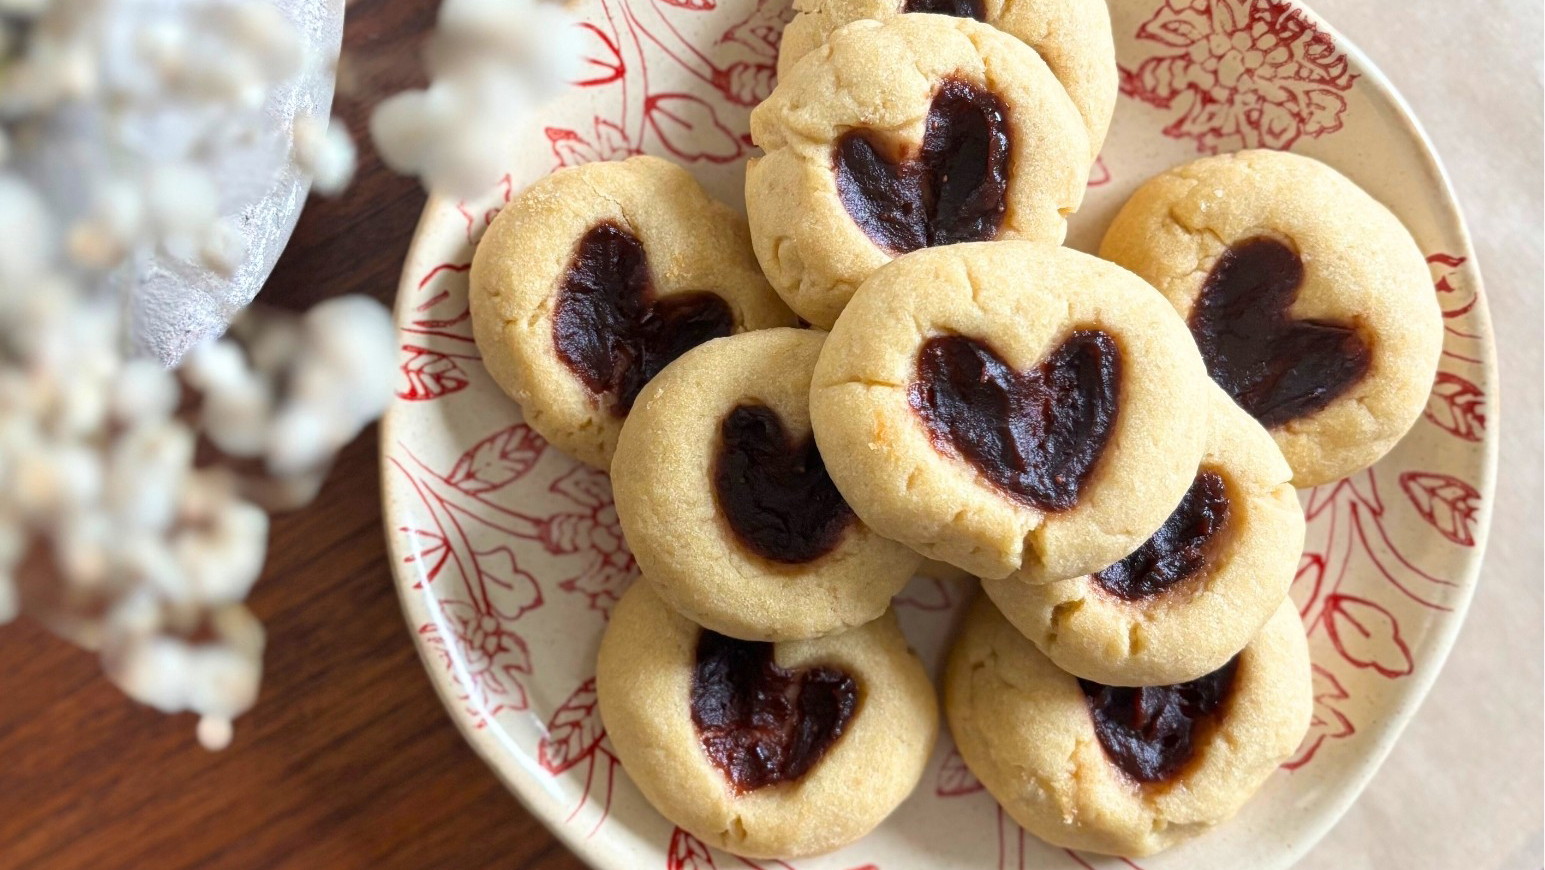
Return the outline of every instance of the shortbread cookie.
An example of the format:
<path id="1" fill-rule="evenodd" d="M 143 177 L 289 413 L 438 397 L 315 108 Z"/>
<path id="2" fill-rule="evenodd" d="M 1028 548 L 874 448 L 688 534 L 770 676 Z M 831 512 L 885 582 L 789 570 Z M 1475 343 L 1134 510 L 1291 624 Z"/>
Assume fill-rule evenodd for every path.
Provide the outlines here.
<path id="1" fill-rule="evenodd" d="M 845 633 L 814 640 L 772 643 L 735 640 L 699 627 L 670 609 L 647 583 L 636 583 L 618 603 L 602 639 L 596 679 L 600 713 L 614 751 L 643 794 L 666 818 L 711 846 L 752 858 L 790 858 L 827 852 L 858 839 L 879 824 L 913 790 L 925 768 L 937 735 L 937 701 L 925 669 L 908 648 L 892 613 Z"/>
<path id="2" fill-rule="evenodd" d="M 1145 688 L 1116 688 L 1078 679 L 1059 669 L 1015 629 L 983 595 L 971 609 L 948 663 L 944 682 L 949 725 L 964 761 L 1011 817 L 1031 833 L 1057 846 L 1108 854 L 1145 856 L 1185 841 L 1232 817 L 1299 745 L 1308 728 L 1313 702 L 1309 655 L 1304 631 L 1293 604 L 1285 601 L 1246 648 L 1220 669 L 1186 684 Z"/>
<path id="3" fill-rule="evenodd" d="M 1081 204 L 1089 165 L 1088 135 L 1071 100 L 1041 58 L 1025 44 L 977 21 L 941 16 L 915 15 L 848 24 L 796 66 L 751 116 L 752 138 L 767 154 L 747 163 L 746 197 L 754 248 L 771 284 L 799 315 L 816 326 L 829 329 L 857 286 L 883 263 L 914 249 L 993 239 L 1023 239 L 1059 243 L 1066 233 L 1066 216 Z"/>
<path id="4" fill-rule="evenodd" d="M 810 379 L 825 333 L 782 327 L 713 340 L 683 355 L 647 385 L 623 427 L 612 466 L 613 489 L 623 532 L 642 572 L 665 601 L 692 620 L 714 631 L 746 640 L 791 640 L 820 636 L 860 625 L 882 615 L 922 561 L 902 544 L 881 538 L 858 521 L 831 481 L 810 433 L 808 405 Z"/>
<path id="5" fill-rule="evenodd" d="M 711 200 L 687 171 L 654 157 L 635 157 L 619 163 L 594 163 L 561 170 L 537 182 L 503 208 L 478 246 L 471 269 L 470 305 L 475 337 L 486 368 L 503 389 L 522 406 L 526 422 L 557 447 L 591 465 L 607 468 L 621 425 L 639 391 L 655 373 L 686 350 L 712 338 L 746 330 L 793 325 L 794 317 L 770 290 L 752 257 L 745 223 L 726 206 Z"/>
<path id="6" fill-rule="evenodd" d="M 831 477 L 860 518 L 878 533 L 981 577 L 1048 583 L 1100 570 L 1135 550 L 1159 528 L 1190 487 L 1204 449 L 1207 415 L 1176 410 L 1205 408 L 1210 386 L 1194 343 L 1174 311 L 1140 279 L 1109 263 L 1065 248 L 1028 242 L 996 242 L 923 250 L 894 261 L 865 281 L 830 334 L 817 365 L 811 391 L 811 420 Z"/>
<path id="7" fill-rule="evenodd" d="M 778 56 L 778 77 L 787 79 L 795 63 L 824 43 L 834 30 L 859 19 L 885 20 L 904 13 L 930 13 L 979 20 L 1019 39 L 1037 51 L 1066 90 L 1083 119 L 1090 140 L 1092 161 L 1104 141 L 1118 93 L 1118 76 L 1109 10 L 1104 0 L 876 0 L 794 0 L 797 14 L 784 30 Z"/>
<path id="8" fill-rule="evenodd" d="M 1136 272 L 1162 291 L 1188 321 L 1214 379 L 1273 433 L 1294 472 L 1294 484 L 1306 487 L 1339 479 L 1376 462 L 1398 442 L 1418 418 L 1430 393 L 1443 340 L 1442 318 L 1424 256 L 1402 223 L 1385 207 L 1333 169 L 1313 159 L 1283 152 L 1248 151 L 1198 160 L 1162 174 L 1144 184 L 1118 214 L 1102 244 L 1101 255 Z"/>
<path id="9" fill-rule="evenodd" d="M 983 588 L 1006 617 L 1060 668 L 1078 677 L 1110 685 L 1139 686 L 1174 684 L 1196 679 L 1223 666 L 1252 639 L 1285 599 L 1298 568 L 1306 524 L 1291 481 L 1291 471 L 1269 434 L 1217 387 L 1211 387 L 1207 449 L 1189 491 L 1158 532 L 1132 554 L 1094 574 L 1050 584 L 1033 585 L 1011 580 L 983 580 Z"/>

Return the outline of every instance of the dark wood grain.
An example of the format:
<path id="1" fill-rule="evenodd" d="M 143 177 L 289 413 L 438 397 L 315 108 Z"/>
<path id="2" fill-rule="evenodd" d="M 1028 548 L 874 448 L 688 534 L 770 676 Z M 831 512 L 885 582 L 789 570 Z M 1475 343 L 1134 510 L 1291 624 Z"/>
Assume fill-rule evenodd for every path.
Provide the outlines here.
<path id="1" fill-rule="evenodd" d="M 344 450 L 320 499 L 303 511 L 275 518 L 269 560 L 251 604 L 269 630 L 262 695 L 253 712 L 238 721 L 234 745 L 222 753 L 207 753 L 193 740 L 193 716 L 166 717 L 130 702 L 101 678 L 96 660 L 25 620 L 0 630 L 0 869 L 219 868 L 509 868 L 569 870 L 583 866 L 509 795 L 460 737 L 433 692 L 403 623 L 386 560 L 379 509 L 375 429 Z M 379 96 L 422 82 L 417 53 L 433 20 L 435 0 L 369 0 L 349 4 L 346 38 L 348 88 L 337 107 L 362 147 L 357 182 L 338 200 L 312 200 L 262 297 L 268 303 L 297 309 L 338 293 L 365 293 L 389 303 L 424 196 L 414 182 L 388 173 L 366 141 L 365 114 Z"/>

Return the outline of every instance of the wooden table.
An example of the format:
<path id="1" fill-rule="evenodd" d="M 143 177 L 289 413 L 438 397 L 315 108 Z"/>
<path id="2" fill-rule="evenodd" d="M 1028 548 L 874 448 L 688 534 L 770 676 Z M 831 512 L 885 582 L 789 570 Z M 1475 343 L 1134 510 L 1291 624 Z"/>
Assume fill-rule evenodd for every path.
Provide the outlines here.
<path id="1" fill-rule="evenodd" d="M 373 427 L 343 452 L 320 498 L 306 510 L 274 519 L 268 565 L 251 602 L 269 632 L 262 694 L 253 712 L 237 721 L 234 745 L 222 753 L 207 753 L 194 740 L 192 715 L 167 717 L 133 703 L 102 678 L 97 661 L 26 620 L 0 630 L 0 869 L 173 868 L 514 868 L 548 870 L 583 866 L 520 806 L 465 744 L 434 694 L 403 623 L 385 555 L 376 464 L 376 431 Z M 422 82 L 416 58 L 437 6 L 436 0 L 364 0 L 350 4 L 345 40 L 353 93 L 341 96 L 337 106 L 362 148 L 357 182 L 338 200 L 312 200 L 261 299 L 296 309 L 332 295 L 363 292 L 390 304 L 407 246 L 425 197 L 414 182 L 386 171 L 366 141 L 367 108 L 383 95 Z"/>

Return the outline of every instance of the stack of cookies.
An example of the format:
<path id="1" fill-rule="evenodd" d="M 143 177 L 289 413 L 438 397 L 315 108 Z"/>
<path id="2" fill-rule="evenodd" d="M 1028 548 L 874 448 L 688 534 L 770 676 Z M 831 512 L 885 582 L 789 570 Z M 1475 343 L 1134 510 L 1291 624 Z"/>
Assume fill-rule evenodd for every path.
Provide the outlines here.
<path id="1" fill-rule="evenodd" d="M 563 170 L 533 185 L 501 212 L 475 253 L 471 301 L 477 339 L 488 369 L 553 445 L 612 473 L 618 518 L 644 578 L 617 605 L 598 654 L 600 714 L 622 765 L 661 813 L 705 842 L 749 857 L 791 857 L 833 850 L 871 831 L 915 788 L 935 742 L 939 707 L 929 677 L 900 632 L 889 602 L 926 561 L 982 580 L 943 676 L 948 721 L 965 762 L 1022 826 L 1060 847 L 1148 855 L 1230 818 L 1304 736 L 1312 702 L 1306 638 L 1287 594 L 1303 548 L 1304 520 L 1294 488 L 1334 480 L 1377 461 L 1417 419 L 1435 371 L 1442 325 L 1416 244 L 1390 212 L 1333 170 L 1303 157 L 1256 151 L 1197 161 L 1149 181 L 1121 211 L 1096 258 L 1060 246 L 1113 112 L 1117 75 L 1104 0 L 808 0 L 785 33 L 776 91 L 752 114 L 752 135 L 766 155 L 747 164 L 747 220 L 708 197 L 685 170 L 648 156 Z"/>

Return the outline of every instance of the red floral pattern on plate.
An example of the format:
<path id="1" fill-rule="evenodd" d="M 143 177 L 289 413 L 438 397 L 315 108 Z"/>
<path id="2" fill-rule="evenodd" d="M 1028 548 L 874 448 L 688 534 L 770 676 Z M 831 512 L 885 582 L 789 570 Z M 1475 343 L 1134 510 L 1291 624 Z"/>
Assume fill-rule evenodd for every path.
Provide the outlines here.
<path id="1" fill-rule="evenodd" d="M 1302 137 L 1317 138 L 1341 129 L 1347 106 L 1345 95 L 1356 81 L 1345 56 L 1298 8 L 1284 0 L 1165 0 L 1136 34 L 1154 53 L 1135 67 L 1121 68 L 1121 93 L 1178 115 L 1162 132 L 1168 137 L 1194 140 L 1198 149 L 1207 154 L 1257 147 L 1288 149 Z"/>
<path id="2" fill-rule="evenodd" d="M 624 543 L 605 476 L 548 449 L 482 371 L 465 306 L 471 250 L 501 207 L 524 185 L 551 169 L 647 152 L 681 161 L 722 198 L 734 202 L 743 183 L 741 161 L 751 153 L 746 115 L 771 88 L 779 33 L 792 12 L 782 0 L 581 0 L 585 61 L 574 90 L 532 125 L 527 146 L 483 198 L 431 208 L 404 278 L 396 311 L 402 349 L 399 401 L 389 414 L 384 445 L 390 535 L 404 605 L 436 683 L 452 698 L 452 711 L 538 813 L 598 867 L 791 868 L 791 863 L 746 861 L 709 848 L 666 822 L 621 778 L 594 703 L 594 647 L 612 605 L 638 574 Z M 1426 250 L 1446 329 L 1442 367 L 1421 421 L 1406 442 L 1377 467 L 1305 494 L 1307 544 L 1292 592 L 1309 633 L 1315 680 L 1314 718 L 1307 741 L 1234 825 L 1293 825 L 1317 811 L 1301 799 L 1308 786 L 1319 794 L 1350 787 L 1444 654 L 1447 637 L 1469 594 L 1490 493 L 1485 460 L 1495 439 L 1485 307 L 1461 232 L 1422 216 L 1453 209 L 1418 203 L 1404 212 L 1430 222 L 1413 228 Z M 1310 15 L 1284 0 L 1117 0 L 1112 3 L 1124 92 L 1116 136 L 1091 172 L 1088 214 L 1111 214 L 1132 183 L 1177 161 L 1181 150 L 1213 152 L 1254 145 L 1284 148 L 1314 140 L 1316 153 L 1336 162 L 1360 157 L 1369 129 L 1381 123 L 1357 106 L 1394 110 Z M 994 803 L 943 735 L 929 782 L 874 836 L 834 856 L 799 861 L 801 870 L 933 865 L 947 852 L 916 858 L 918 844 L 947 850 L 965 866 L 1134 869 L 1137 864 L 1051 849 L 1023 832 Z M 926 661 L 938 662 L 966 595 L 964 586 L 916 579 L 896 601 L 902 624 Z M 1258 865 L 1257 856 L 1216 855 L 1203 843 L 1187 850 L 1186 870 Z M 1421 177 L 1397 158 L 1363 166 L 1368 176 Z M 1141 863 L 1152 870 L 1178 867 L 1167 855 Z M 1409 134 L 1397 125 L 1377 133 L 1397 143 Z"/>

